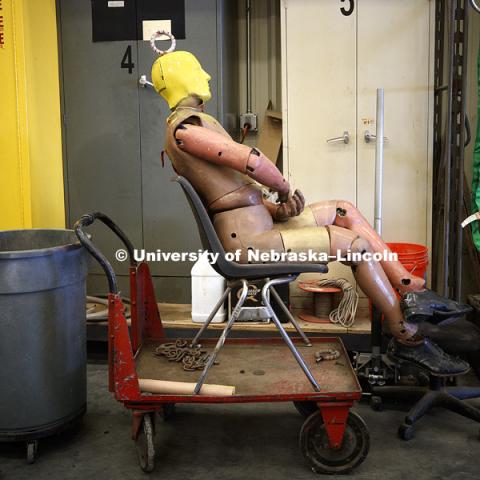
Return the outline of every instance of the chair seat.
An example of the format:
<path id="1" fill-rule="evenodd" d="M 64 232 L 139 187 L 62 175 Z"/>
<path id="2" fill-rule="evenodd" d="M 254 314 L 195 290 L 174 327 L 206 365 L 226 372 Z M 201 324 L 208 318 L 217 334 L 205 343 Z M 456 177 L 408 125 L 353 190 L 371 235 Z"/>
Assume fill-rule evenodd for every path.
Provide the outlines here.
<path id="1" fill-rule="evenodd" d="M 219 273 L 227 279 L 240 279 L 238 278 L 250 279 L 273 278 L 288 275 L 298 275 L 302 273 L 328 273 L 328 267 L 323 264 L 306 264 L 286 263 L 264 264 L 241 264 L 234 262 L 227 262 Z"/>

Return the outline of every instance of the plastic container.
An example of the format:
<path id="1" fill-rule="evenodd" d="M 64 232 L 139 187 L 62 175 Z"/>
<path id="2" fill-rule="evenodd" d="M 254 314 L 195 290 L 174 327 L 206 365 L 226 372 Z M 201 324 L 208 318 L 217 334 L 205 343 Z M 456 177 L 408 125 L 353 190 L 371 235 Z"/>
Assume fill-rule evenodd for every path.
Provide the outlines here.
<path id="1" fill-rule="evenodd" d="M 429 261 L 428 254 L 428 247 L 419 244 L 407 243 L 387 243 L 388 247 L 394 252 L 398 254 L 398 259 L 407 270 L 410 273 L 425 279 Z"/>
<path id="2" fill-rule="evenodd" d="M 197 261 L 192 268 L 191 272 L 192 284 L 192 321 L 198 323 L 204 323 L 220 298 L 226 289 L 226 280 L 214 270 L 204 253 Z M 223 304 L 211 322 L 216 323 L 225 322 L 227 313 Z"/>
<path id="3" fill-rule="evenodd" d="M 86 339 L 85 306 L 87 266 L 87 254 L 71 230 L 37 230 L 0 231 L 0 383 L 1 387 L 0 404 L 0 441 L 11 441 L 34 440 L 57 432 L 84 415 L 86 407 Z"/>

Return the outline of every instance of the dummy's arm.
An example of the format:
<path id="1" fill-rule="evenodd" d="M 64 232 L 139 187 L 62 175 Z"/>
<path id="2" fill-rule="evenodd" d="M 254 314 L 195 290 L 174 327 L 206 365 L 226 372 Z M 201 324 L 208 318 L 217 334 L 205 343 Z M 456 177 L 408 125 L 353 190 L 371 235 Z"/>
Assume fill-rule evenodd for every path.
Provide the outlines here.
<path id="1" fill-rule="evenodd" d="M 187 124 L 183 124 L 175 131 L 175 137 L 179 148 L 213 163 L 224 165 L 248 175 L 258 182 L 278 192 L 280 201 L 286 201 L 290 188 L 288 183 L 274 164 L 262 153 L 258 150 L 238 143 L 218 133 L 201 126 Z"/>

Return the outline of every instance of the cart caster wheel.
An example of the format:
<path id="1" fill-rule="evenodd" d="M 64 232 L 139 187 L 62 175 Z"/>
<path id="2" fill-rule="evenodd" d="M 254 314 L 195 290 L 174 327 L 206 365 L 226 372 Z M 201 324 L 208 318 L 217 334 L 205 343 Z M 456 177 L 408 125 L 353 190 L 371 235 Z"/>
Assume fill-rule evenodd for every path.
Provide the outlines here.
<path id="1" fill-rule="evenodd" d="M 314 413 L 318 411 L 318 407 L 316 403 L 317 402 L 309 401 L 294 401 L 293 403 L 298 412 L 304 417 L 307 418 Z"/>
<path id="2" fill-rule="evenodd" d="M 372 410 L 377 411 L 382 411 L 383 409 L 383 405 L 382 398 L 379 396 L 372 396 L 370 399 L 370 406 Z"/>
<path id="3" fill-rule="evenodd" d="M 154 461 L 155 453 L 153 440 L 154 436 L 152 414 L 145 414 L 142 420 L 142 424 L 136 440 L 136 449 L 141 469 L 145 472 L 152 472 L 154 469 Z"/>
<path id="4" fill-rule="evenodd" d="M 37 439 L 32 441 L 28 441 L 26 445 L 27 450 L 26 455 L 26 459 L 28 464 L 32 464 L 34 463 L 38 448 L 38 443 Z"/>
<path id="5" fill-rule="evenodd" d="M 168 421 L 174 417 L 175 415 L 175 403 L 166 403 L 162 405 L 162 412 L 161 414 L 164 421 Z"/>
<path id="6" fill-rule="evenodd" d="M 369 434 L 366 425 L 361 417 L 353 412 L 349 412 L 345 429 L 344 437 L 342 445 L 339 449 L 331 449 L 323 419 L 320 411 L 317 411 L 307 418 L 302 427 L 300 433 L 300 448 L 304 457 L 311 468 L 313 472 L 321 474 L 344 474 L 349 472 L 364 461 L 369 451 L 370 441 Z"/>
<path id="7" fill-rule="evenodd" d="M 414 436 L 414 429 L 413 425 L 403 424 L 398 428 L 398 435 L 402 440 L 407 441 L 411 440 Z"/>

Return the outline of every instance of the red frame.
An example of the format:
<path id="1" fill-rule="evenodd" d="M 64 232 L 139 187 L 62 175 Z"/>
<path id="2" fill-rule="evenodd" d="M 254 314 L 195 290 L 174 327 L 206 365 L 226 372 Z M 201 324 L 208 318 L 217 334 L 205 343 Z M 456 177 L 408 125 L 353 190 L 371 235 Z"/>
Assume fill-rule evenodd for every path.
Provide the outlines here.
<path id="1" fill-rule="evenodd" d="M 144 341 L 151 341 L 160 343 L 165 340 L 165 336 L 156 300 L 149 267 L 146 263 L 142 262 L 130 268 L 131 331 L 129 334 L 128 325 L 124 314 L 125 308 L 119 294 L 109 294 L 108 348 L 109 362 L 109 389 L 118 401 L 124 403 L 125 407 L 134 410 L 132 430 L 133 437 L 136 438 L 143 414 L 147 412 L 161 411 L 164 403 L 232 403 L 298 401 L 313 401 L 317 402 L 325 424 L 331 448 L 339 448 L 342 442 L 349 410 L 353 403 L 361 398 L 361 389 L 357 381 L 357 389 L 352 392 L 314 392 L 306 394 L 285 394 L 217 396 L 195 395 L 141 395 L 135 365 L 135 356 Z M 253 339 L 229 339 L 231 343 L 284 343 L 278 338 Z M 313 338 L 314 343 L 331 342 L 333 338 Z M 343 349 L 343 344 L 339 342 Z"/>

